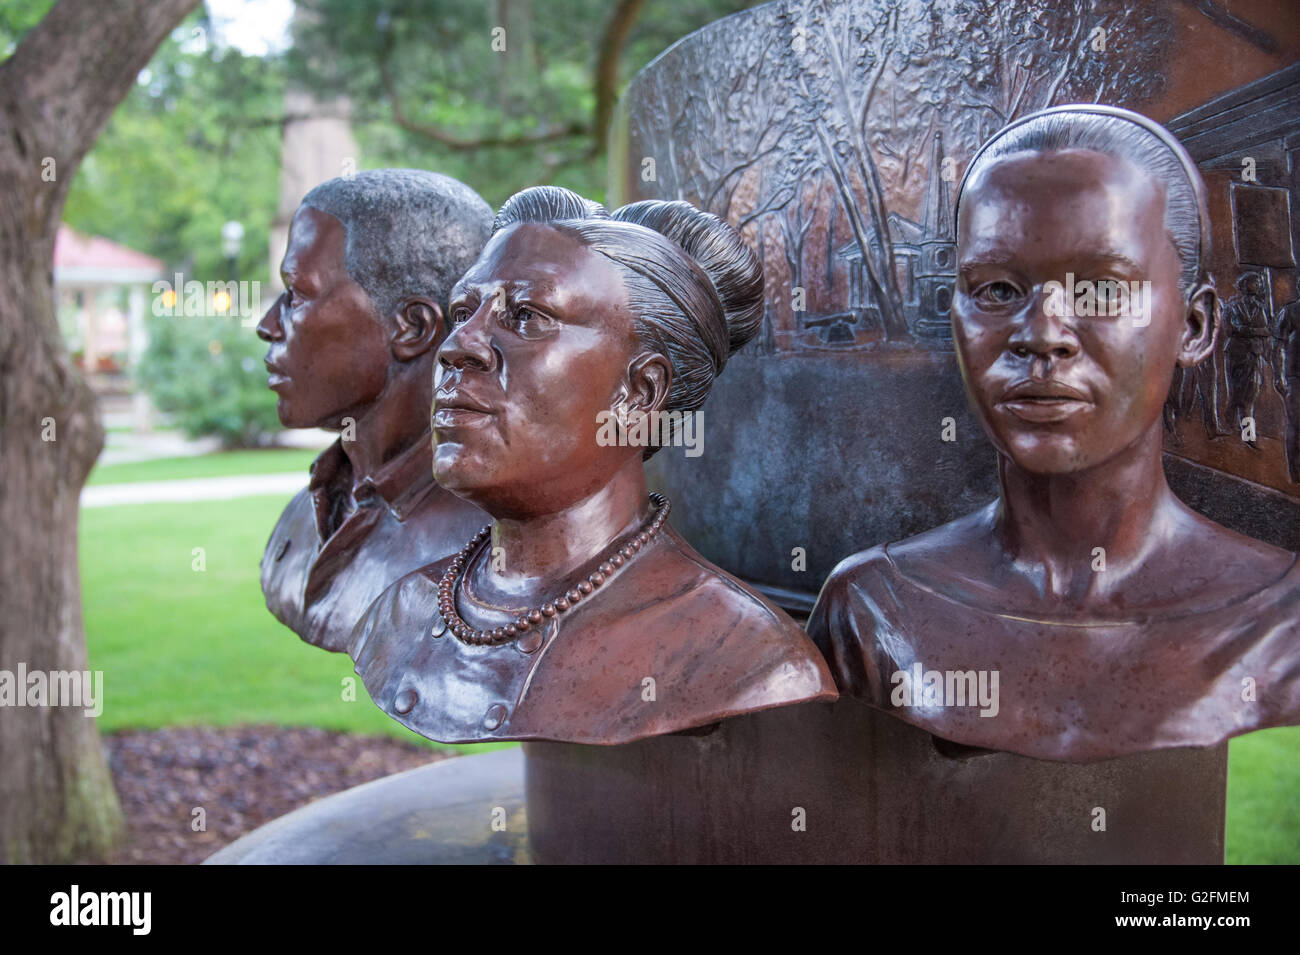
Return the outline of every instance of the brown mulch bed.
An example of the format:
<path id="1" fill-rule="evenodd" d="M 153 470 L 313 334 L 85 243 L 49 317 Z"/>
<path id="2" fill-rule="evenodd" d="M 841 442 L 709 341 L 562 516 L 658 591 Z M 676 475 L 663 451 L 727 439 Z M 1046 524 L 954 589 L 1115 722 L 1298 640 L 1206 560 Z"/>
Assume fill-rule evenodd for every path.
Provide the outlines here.
<path id="1" fill-rule="evenodd" d="M 104 738 L 112 773 L 128 828 L 126 839 L 107 861 L 120 864 L 196 864 L 251 830 L 320 797 L 452 755 L 385 737 L 353 735 L 312 728 L 248 726 L 233 728 L 172 728 L 155 731 L 122 731 Z M 193 831 L 194 808 L 205 809 L 206 831 Z"/>

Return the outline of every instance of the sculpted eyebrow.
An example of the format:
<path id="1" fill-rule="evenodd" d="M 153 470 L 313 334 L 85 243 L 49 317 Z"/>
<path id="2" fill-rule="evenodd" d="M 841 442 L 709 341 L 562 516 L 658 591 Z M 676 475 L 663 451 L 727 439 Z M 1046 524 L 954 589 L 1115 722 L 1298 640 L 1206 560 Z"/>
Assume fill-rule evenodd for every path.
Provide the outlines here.
<path id="1" fill-rule="evenodd" d="M 1060 268 L 1062 272 L 1110 266 L 1134 273 L 1142 273 L 1142 268 L 1128 256 L 1118 252 L 1088 252 L 1062 260 Z M 966 276 L 982 268 L 1013 266 L 1022 261 L 1022 257 L 999 251 L 990 252 L 962 260 L 958 272 Z"/>
<path id="2" fill-rule="evenodd" d="M 483 287 L 481 283 L 463 278 L 452 287 L 448 298 L 449 302 L 469 298 L 479 300 L 483 298 Z"/>
<path id="3" fill-rule="evenodd" d="M 964 278 L 968 278 L 983 269 L 1008 267 L 1016 265 L 1016 258 L 1008 256 L 983 256 L 963 261 L 957 272 Z"/>
<path id="4" fill-rule="evenodd" d="M 1122 270 L 1138 274 L 1144 270 L 1129 257 L 1120 252 L 1104 252 L 1092 253 L 1079 257 L 1080 264 L 1090 266 L 1115 266 Z"/>
<path id="5" fill-rule="evenodd" d="M 990 250 L 961 259 L 960 270 L 964 272 L 973 269 L 986 266 L 1002 266 L 1015 264 L 1021 257 L 1005 250 Z"/>
<path id="6" fill-rule="evenodd" d="M 507 282 L 503 285 L 507 302 L 512 305 L 519 302 L 525 302 L 542 309 L 554 310 L 549 295 L 555 290 L 548 284 L 525 279 L 520 279 Z"/>

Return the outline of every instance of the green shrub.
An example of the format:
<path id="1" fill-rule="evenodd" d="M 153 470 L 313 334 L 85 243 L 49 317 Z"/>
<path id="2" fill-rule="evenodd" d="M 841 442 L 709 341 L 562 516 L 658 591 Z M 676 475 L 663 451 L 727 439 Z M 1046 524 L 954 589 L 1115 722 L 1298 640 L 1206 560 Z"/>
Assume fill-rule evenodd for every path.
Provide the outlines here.
<path id="1" fill-rule="evenodd" d="M 141 361 L 138 380 L 160 411 L 170 414 L 177 425 L 191 438 L 213 435 L 219 437 L 226 447 L 254 447 L 268 444 L 280 428 L 276 410 L 276 396 L 266 388 L 266 373 L 262 361 L 266 348 L 250 328 L 243 327 L 239 318 L 150 317 L 150 341 Z"/>

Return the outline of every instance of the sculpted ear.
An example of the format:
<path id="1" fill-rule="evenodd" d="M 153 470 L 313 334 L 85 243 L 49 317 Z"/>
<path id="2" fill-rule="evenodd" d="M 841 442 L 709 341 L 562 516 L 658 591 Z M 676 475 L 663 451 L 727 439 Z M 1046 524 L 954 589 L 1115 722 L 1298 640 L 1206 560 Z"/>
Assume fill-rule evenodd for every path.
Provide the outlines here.
<path id="1" fill-rule="evenodd" d="M 1191 368 L 1212 355 L 1219 337 L 1221 320 L 1219 299 L 1213 285 L 1204 282 L 1193 289 L 1188 299 L 1183 332 L 1177 362 L 1179 366 Z"/>
<path id="2" fill-rule="evenodd" d="M 648 413 L 665 410 L 672 379 L 672 368 L 668 358 L 660 354 L 647 352 L 640 355 L 632 361 L 628 368 L 626 404 L 630 411 Z"/>
<path id="3" fill-rule="evenodd" d="M 672 381 L 671 362 L 663 355 L 646 352 L 639 355 L 629 364 L 625 378 L 614 395 L 610 411 L 620 431 L 630 429 L 635 433 L 642 417 L 664 410 Z"/>
<path id="4" fill-rule="evenodd" d="M 401 302 L 394 318 L 394 331 L 390 345 L 392 353 L 397 360 L 405 362 L 410 361 L 434 349 L 443 337 L 444 325 L 443 311 L 439 305 L 425 298 L 412 298 Z"/>

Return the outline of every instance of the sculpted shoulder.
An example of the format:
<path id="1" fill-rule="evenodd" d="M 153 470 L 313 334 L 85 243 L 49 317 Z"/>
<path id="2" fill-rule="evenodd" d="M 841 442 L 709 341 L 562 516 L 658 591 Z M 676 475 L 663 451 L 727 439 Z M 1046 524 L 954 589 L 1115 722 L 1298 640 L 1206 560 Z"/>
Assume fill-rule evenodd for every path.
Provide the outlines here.
<path id="1" fill-rule="evenodd" d="M 1194 528 L 1188 536 L 1194 536 L 1207 553 L 1213 553 L 1221 572 L 1229 568 L 1240 575 L 1243 588 L 1251 590 L 1258 589 L 1280 580 L 1291 570 L 1297 559 L 1296 554 L 1226 527 L 1183 505 L 1186 516 Z"/>
<path id="2" fill-rule="evenodd" d="M 409 642 L 424 628 L 437 612 L 437 581 L 450 558 L 444 559 L 409 573 L 388 586 L 370 606 L 355 626 L 348 642 L 348 653 L 356 663 L 358 672 L 364 677 L 374 671 L 379 660 L 388 661 L 393 646 Z"/>
<path id="3" fill-rule="evenodd" d="M 875 546 L 845 558 L 832 571 L 823 585 L 818 604 L 828 601 L 834 603 L 848 599 L 854 588 L 876 581 L 901 575 L 940 587 L 944 578 L 952 576 L 953 569 L 967 563 L 992 524 L 996 502 L 960 518 L 900 541 Z"/>
<path id="4" fill-rule="evenodd" d="M 267 544 L 260 562 L 260 566 L 264 582 L 269 568 L 273 566 L 285 541 L 290 538 L 301 524 L 305 516 L 309 519 L 314 518 L 314 508 L 309 488 L 305 486 L 296 493 L 282 512 L 268 538 Z"/>
<path id="5" fill-rule="evenodd" d="M 680 663 L 683 679 L 698 678 L 708 695 L 729 710 L 742 711 L 810 699 L 832 699 L 836 694 L 828 668 L 807 635 L 789 616 L 740 581 L 707 560 L 673 532 L 670 541 L 647 556 L 651 558 L 628 583 L 634 591 L 637 606 L 623 625 L 611 628 L 621 642 L 643 640 L 645 634 L 655 634 L 655 651 L 662 660 Z"/>
<path id="6" fill-rule="evenodd" d="M 832 570 L 823 584 L 817 601 L 818 605 L 843 601 L 855 584 L 880 574 L 889 566 L 890 560 L 882 544 L 843 558 Z"/>
<path id="7" fill-rule="evenodd" d="M 309 534 L 313 542 L 315 538 L 314 507 L 309 489 L 305 487 L 295 494 L 280 516 L 269 537 L 259 565 L 261 585 L 267 607 L 278 620 L 296 632 L 302 627 L 301 591 L 310 560 L 309 549 L 299 548 L 298 552 L 290 552 L 293 540 Z"/>
<path id="8" fill-rule="evenodd" d="M 889 680 L 899 661 L 916 658 L 937 623 L 934 617 L 934 595 L 945 592 L 959 576 L 953 572 L 968 563 L 972 543 L 991 519 L 991 506 L 950 523 L 897 543 L 878 545 L 843 559 L 832 571 L 822 588 L 807 625 L 808 634 L 827 662 L 841 693 L 879 705 L 888 698 Z M 950 625 L 939 620 L 939 632 L 946 641 L 951 632 Z"/>

